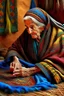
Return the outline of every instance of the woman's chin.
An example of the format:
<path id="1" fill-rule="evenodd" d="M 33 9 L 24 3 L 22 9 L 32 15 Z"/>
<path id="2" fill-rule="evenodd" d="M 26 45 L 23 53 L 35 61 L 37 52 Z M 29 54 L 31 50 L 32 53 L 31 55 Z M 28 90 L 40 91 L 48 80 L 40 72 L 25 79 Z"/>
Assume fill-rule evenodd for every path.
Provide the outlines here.
<path id="1" fill-rule="evenodd" d="M 32 36 L 31 35 L 32 39 L 37 39 L 37 36 Z"/>

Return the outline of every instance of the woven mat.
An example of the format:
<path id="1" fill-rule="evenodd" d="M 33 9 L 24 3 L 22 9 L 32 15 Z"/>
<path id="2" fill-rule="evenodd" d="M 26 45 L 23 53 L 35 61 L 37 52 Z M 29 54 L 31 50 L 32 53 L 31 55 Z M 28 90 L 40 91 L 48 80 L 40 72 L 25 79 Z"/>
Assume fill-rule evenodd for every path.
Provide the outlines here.
<path id="1" fill-rule="evenodd" d="M 36 83 L 35 82 L 32 76 L 26 77 L 24 78 L 20 77 L 16 77 L 11 74 L 13 73 L 11 73 L 7 70 L 1 70 L 0 68 L 0 82 L 2 82 L 6 83 L 10 85 L 17 86 L 32 86 Z"/>
<path id="2" fill-rule="evenodd" d="M 23 93 L 19 94 L 18 93 L 8 94 L 0 91 L 0 96 L 64 96 L 64 83 L 60 83 L 59 85 L 58 83 L 58 88 L 50 89 L 52 90 L 42 91 L 44 90 L 37 92 L 33 92 L 22 94 Z M 25 85 L 30 86 L 34 85 L 35 82 L 34 81 L 32 77 L 33 76 L 22 78 L 21 77 L 17 78 L 13 77 L 12 74 L 7 71 L 4 71 L 0 70 L 0 81 L 4 82 L 11 85 Z"/>
<path id="3" fill-rule="evenodd" d="M 22 94 L 15 93 L 11 94 L 7 94 L 2 92 L 0 92 L 0 96 L 64 96 L 64 83 L 60 83 L 62 84 L 58 84 L 58 88 L 53 89 L 45 91 L 33 92 Z"/>

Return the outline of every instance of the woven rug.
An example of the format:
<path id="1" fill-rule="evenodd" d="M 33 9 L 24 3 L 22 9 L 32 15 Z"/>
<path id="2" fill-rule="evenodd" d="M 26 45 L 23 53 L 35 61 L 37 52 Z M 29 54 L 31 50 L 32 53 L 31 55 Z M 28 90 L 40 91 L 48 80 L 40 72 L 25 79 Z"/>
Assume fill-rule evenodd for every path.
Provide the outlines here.
<path id="1" fill-rule="evenodd" d="M 35 84 L 34 78 L 33 80 L 32 76 L 23 78 L 20 77 L 16 78 L 18 77 L 14 77 L 11 75 L 13 74 L 8 71 L 4 70 L 4 71 L 0 69 L 0 81 L 4 82 L 11 85 L 20 85 L 27 86 L 25 85 L 32 86 Z M 0 91 L 0 96 L 64 96 L 64 83 L 60 83 L 62 84 L 58 84 L 58 88 L 54 88 L 50 90 L 45 91 L 41 90 L 43 91 L 34 92 L 24 93 L 25 94 L 19 93 L 21 94 L 18 93 L 8 94 Z"/>
<path id="2" fill-rule="evenodd" d="M 57 89 L 55 88 L 51 90 L 45 91 L 33 92 L 21 94 L 15 93 L 11 94 L 7 94 L 0 91 L 0 96 L 64 96 L 64 83 L 60 83 L 62 84 L 58 84 L 58 88 Z"/>
<path id="3" fill-rule="evenodd" d="M 14 85 L 18 86 L 16 85 L 20 86 L 18 85 L 27 86 L 33 86 L 35 83 L 34 78 L 33 80 L 32 76 L 23 78 L 19 77 L 18 78 L 13 76 L 12 73 L 8 72 L 10 71 L 2 70 L 0 68 L 0 83 L 1 81 L 10 85 L 16 86 Z"/>

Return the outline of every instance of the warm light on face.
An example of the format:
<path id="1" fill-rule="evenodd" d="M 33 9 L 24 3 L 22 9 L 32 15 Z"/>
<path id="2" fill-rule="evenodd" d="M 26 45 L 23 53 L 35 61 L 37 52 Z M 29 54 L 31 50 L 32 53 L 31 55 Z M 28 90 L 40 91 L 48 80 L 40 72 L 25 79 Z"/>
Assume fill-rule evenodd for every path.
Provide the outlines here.
<path id="1" fill-rule="evenodd" d="M 41 33 L 44 29 L 44 27 L 40 26 L 39 26 L 36 24 L 30 19 L 26 20 L 24 20 L 25 25 L 29 34 L 30 34 L 33 39 L 38 39 L 36 38 L 40 39 L 40 35 Z"/>

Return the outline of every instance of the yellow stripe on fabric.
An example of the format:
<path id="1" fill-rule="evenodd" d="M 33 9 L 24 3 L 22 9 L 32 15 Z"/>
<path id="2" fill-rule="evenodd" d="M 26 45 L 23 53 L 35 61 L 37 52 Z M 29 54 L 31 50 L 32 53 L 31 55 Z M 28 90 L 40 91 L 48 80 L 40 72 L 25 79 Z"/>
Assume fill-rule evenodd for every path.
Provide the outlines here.
<path id="1" fill-rule="evenodd" d="M 48 59 L 46 59 L 43 61 L 51 63 L 52 64 L 54 63 L 50 60 Z"/>
<path id="2" fill-rule="evenodd" d="M 51 47 L 55 38 L 56 34 L 56 29 L 57 28 L 53 27 L 52 34 L 50 41 L 49 48 Z"/>
<path id="3" fill-rule="evenodd" d="M 64 46 L 64 36 L 63 34 L 61 39 L 62 41 L 61 42 L 63 48 Z M 64 49 L 64 48 L 62 49 L 63 51 Z"/>
<path id="4" fill-rule="evenodd" d="M 56 41 L 54 42 L 54 46 L 59 44 L 60 42 L 61 37 L 62 36 L 58 37 Z"/>
<path id="5" fill-rule="evenodd" d="M 57 36 L 59 37 L 60 36 L 63 34 L 64 34 L 63 30 L 62 32 L 59 32 Z"/>
<path id="6" fill-rule="evenodd" d="M 54 66 L 54 63 L 48 59 L 43 60 L 46 62 L 48 62 L 53 65 L 51 66 Z M 64 70 L 61 69 L 61 67 L 55 64 L 55 66 L 58 66 L 58 69 L 61 70 L 62 73 L 60 74 L 64 74 Z M 56 69 L 55 68 L 55 70 L 56 70 Z"/>
<path id="7" fill-rule="evenodd" d="M 10 15 L 10 4 L 9 0 L 7 0 L 6 13 L 6 23 L 7 21 L 6 28 L 6 32 L 12 33 L 11 32 L 11 22 L 9 17 Z"/>
<path id="8" fill-rule="evenodd" d="M 54 79 L 56 82 L 57 83 L 61 82 L 61 79 L 59 75 L 56 71 L 54 67 L 48 63 L 46 62 L 40 62 L 40 64 L 43 64 L 47 69 L 48 70 L 51 72 L 54 78 Z"/>
<path id="9" fill-rule="evenodd" d="M 64 31 L 60 29 L 58 29 L 58 36 L 57 34 L 58 37 L 62 35 L 63 33 L 64 35 Z"/>
<path id="10" fill-rule="evenodd" d="M 57 74 L 58 72 L 59 74 L 64 81 L 64 75 L 62 74 L 60 74 L 62 73 L 58 71 L 58 70 L 56 70 Z"/>
<path id="11" fill-rule="evenodd" d="M 60 47 L 61 43 L 64 47 L 64 35 L 61 35 L 61 37 L 60 35 L 54 43 L 54 48 L 56 48 L 55 51 L 57 49 L 62 50 L 60 49 L 61 45 Z M 62 41 L 61 42 L 61 40 L 62 40 Z M 59 45 L 59 46 L 58 47 L 58 45 Z"/>

